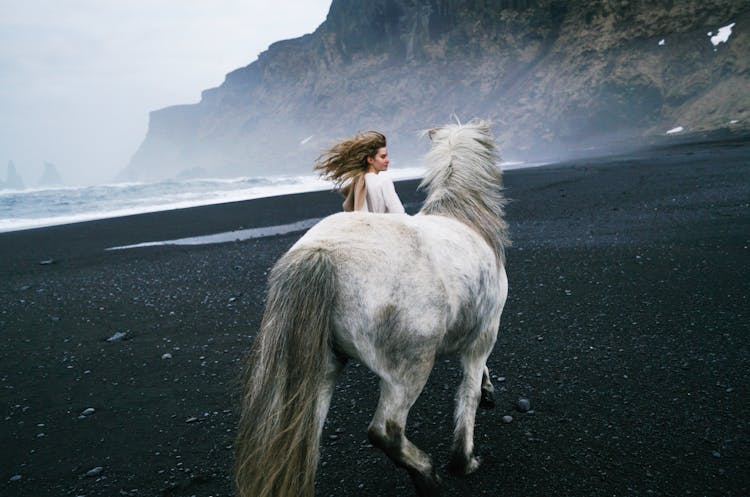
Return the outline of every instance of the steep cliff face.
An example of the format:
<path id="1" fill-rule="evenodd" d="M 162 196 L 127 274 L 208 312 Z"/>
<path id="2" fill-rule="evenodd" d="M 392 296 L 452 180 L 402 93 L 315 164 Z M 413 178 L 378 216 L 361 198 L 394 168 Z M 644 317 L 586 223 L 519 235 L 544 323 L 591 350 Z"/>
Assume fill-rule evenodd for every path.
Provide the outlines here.
<path id="1" fill-rule="evenodd" d="M 334 0 L 326 20 L 313 34 L 273 44 L 254 63 L 228 74 L 222 86 L 203 92 L 201 103 L 167 108 L 152 113 L 148 135 L 126 171 L 126 178 L 172 177 L 185 170 L 213 175 L 266 174 L 308 171 L 321 149 L 356 131 L 375 128 L 386 132 L 396 164 L 418 158 L 426 146 L 416 132 L 450 120 L 454 114 L 463 121 L 476 116 L 492 119 L 506 157 L 539 157 L 598 145 L 638 143 L 681 125 L 687 133 L 726 128 L 750 130 L 750 3 L 714 0 L 688 0 L 677 2 L 550 0 Z M 714 45 L 708 35 L 734 22 L 729 40 Z"/>

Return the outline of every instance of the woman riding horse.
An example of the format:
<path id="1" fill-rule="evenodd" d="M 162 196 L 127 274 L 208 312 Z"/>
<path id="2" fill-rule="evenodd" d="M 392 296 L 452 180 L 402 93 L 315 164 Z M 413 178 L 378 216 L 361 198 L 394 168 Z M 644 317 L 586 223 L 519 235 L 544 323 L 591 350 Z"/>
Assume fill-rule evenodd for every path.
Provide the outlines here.
<path id="1" fill-rule="evenodd" d="M 342 212 L 325 218 L 296 242 L 271 270 L 265 313 L 248 359 L 236 449 L 236 482 L 239 497 L 313 497 L 320 438 L 337 376 L 350 358 L 369 368 L 380 379 L 380 398 L 367 432 L 369 440 L 409 474 L 420 497 L 439 496 L 441 484 L 430 456 L 407 439 L 406 431 L 407 415 L 425 385 L 436 360 L 445 355 L 457 356 L 464 372 L 456 397 L 450 471 L 460 475 L 472 474 L 481 462 L 474 452 L 475 412 L 483 396 L 490 397 L 492 390 L 486 363 L 496 341 L 501 315 L 507 297 L 508 283 L 505 268 L 505 248 L 509 244 L 498 158 L 488 123 L 479 121 L 463 125 L 450 125 L 430 131 L 432 145 L 422 186 L 428 191 L 423 207 L 416 216 Z M 349 178 L 361 173 L 355 160 Z"/>
<path id="2" fill-rule="evenodd" d="M 332 180 L 346 198 L 343 204 L 344 211 L 362 211 L 378 213 L 404 213 L 404 208 L 396 192 L 392 181 L 387 176 L 378 174 L 387 170 L 390 162 L 386 145 L 386 138 L 381 132 L 369 131 L 336 144 L 321 156 L 315 167 L 325 179 Z"/>

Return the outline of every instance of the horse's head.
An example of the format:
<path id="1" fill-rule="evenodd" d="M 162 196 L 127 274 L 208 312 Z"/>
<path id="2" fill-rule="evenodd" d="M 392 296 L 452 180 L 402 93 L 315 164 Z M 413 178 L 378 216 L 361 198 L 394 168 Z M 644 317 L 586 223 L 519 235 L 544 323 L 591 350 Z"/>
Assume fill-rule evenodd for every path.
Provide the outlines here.
<path id="1" fill-rule="evenodd" d="M 427 169 L 423 186 L 458 186 L 462 184 L 471 184 L 476 180 L 489 175 L 492 179 L 497 181 L 496 187 L 500 186 L 500 172 L 496 165 L 499 160 L 490 121 L 474 119 L 468 123 L 448 124 L 428 130 L 424 132 L 431 140 L 431 149 L 425 159 L 425 165 Z"/>

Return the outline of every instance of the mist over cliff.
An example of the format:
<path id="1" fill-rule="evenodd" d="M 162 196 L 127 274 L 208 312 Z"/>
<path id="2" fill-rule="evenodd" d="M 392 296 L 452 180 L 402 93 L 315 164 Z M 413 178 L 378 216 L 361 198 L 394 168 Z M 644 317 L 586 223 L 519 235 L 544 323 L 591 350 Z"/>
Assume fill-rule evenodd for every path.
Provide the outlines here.
<path id="1" fill-rule="evenodd" d="M 199 104 L 174 106 L 151 112 L 148 134 L 121 177 L 125 179 L 154 179 L 179 176 L 223 176 L 309 173 L 316 157 L 326 146 L 359 130 L 378 129 L 387 134 L 394 165 L 415 164 L 427 146 L 417 131 L 451 120 L 454 115 L 464 121 L 476 116 L 492 119 L 505 158 L 533 159 L 637 145 L 675 135 L 694 136 L 707 132 L 746 132 L 750 130 L 750 3 L 724 0 L 646 1 L 474 0 L 334 0 L 324 23 L 314 33 L 273 44 L 253 62 L 228 74 L 222 86 L 204 91 Z"/>

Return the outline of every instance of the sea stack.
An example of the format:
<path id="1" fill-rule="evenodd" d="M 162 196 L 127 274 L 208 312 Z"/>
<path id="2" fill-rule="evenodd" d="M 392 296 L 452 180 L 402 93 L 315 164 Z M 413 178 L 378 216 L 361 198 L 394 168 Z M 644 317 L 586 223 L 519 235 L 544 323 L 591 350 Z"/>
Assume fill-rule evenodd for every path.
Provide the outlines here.
<path id="1" fill-rule="evenodd" d="M 44 187 L 51 186 L 59 186 L 63 184 L 62 180 L 55 164 L 48 162 L 44 162 L 44 170 L 38 182 L 38 186 Z"/>
<path id="2" fill-rule="evenodd" d="M 0 183 L 4 188 L 17 190 L 24 189 L 25 186 L 22 178 L 15 168 L 14 162 L 10 160 L 7 166 L 7 173 L 6 177 L 7 179 L 5 183 Z"/>

